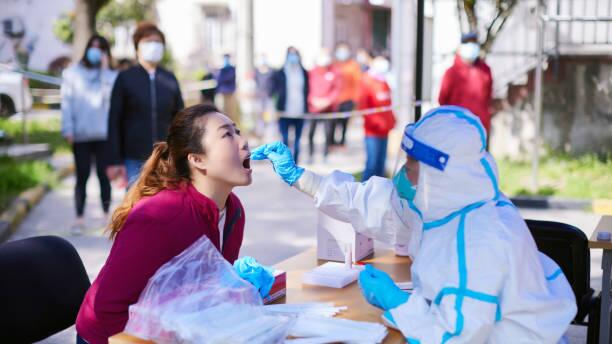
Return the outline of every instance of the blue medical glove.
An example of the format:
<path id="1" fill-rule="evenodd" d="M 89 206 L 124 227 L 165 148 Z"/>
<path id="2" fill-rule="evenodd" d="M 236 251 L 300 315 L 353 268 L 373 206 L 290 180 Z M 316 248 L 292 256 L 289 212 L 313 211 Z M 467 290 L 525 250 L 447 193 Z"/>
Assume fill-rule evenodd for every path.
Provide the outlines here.
<path id="1" fill-rule="evenodd" d="M 409 293 L 402 291 L 394 282 L 387 273 L 377 269 L 368 264 L 359 276 L 359 284 L 364 296 L 369 303 L 385 311 L 392 309 L 406 302 L 409 297 Z"/>
<path id="2" fill-rule="evenodd" d="M 285 182 L 291 186 L 302 176 L 304 169 L 296 165 L 289 148 L 281 142 L 277 141 L 269 144 L 265 144 L 254 149 L 251 153 L 251 160 L 260 160 L 269 159 L 272 163 L 275 171 Z"/>
<path id="3" fill-rule="evenodd" d="M 252 257 L 246 256 L 235 261 L 233 266 L 235 270 L 241 278 L 247 281 L 257 288 L 262 298 L 265 298 L 269 293 L 274 282 L 273 270 L 260 264 Z"/>

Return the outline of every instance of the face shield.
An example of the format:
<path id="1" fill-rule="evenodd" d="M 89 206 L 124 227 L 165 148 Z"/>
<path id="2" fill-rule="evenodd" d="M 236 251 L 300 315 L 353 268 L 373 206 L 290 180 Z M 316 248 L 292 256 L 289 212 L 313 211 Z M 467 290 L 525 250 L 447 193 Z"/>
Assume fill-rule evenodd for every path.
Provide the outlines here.
<path id="1" fill-rule="evenodd" d="M 415 124 L 409 124 L 405 129 L 401 145 L 401 149 L 398 153 L 393 180 L 394 185 L 400 197 L 412 204 L 416 195 L 417 185 L 411 182 L 410 179 L 419 180 L 418 184 L 423 188 L 424 205 L 426 209 L 428 203 L 427 180 L 427 173 L 420 172 L 420 165 L 421 163 L 434 168 L 440 171 L 444 171 L 448 162 L 449 155 L 414 138 Z"/>
<path id="2" fill-rule="evenodd" d="M 429 166 L 439 170 L 444 171 L 448 162 L 449 155 L 414 138 L 413 134 L 414 132 L 415 126 L 411 124 L 406 127 L 402 141 L 401 147 L 404 152 L 411 157 Z"/>

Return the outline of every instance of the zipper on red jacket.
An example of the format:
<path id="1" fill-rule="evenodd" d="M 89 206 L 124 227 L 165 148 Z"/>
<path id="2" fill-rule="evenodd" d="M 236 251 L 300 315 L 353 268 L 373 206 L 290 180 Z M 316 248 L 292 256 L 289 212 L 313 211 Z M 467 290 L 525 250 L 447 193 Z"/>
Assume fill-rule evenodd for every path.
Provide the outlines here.
<path id="1" fill-rule="evenodd" d="M 242 215 L 242 211 L 241 207 L 237 206 L 236 209 L 235 213 L 231 220 L 226 222 L 224 229 L 223 236 L 223 243 L 221 249 L 221 253 L 223 254 L 224 253 L 224 249 L 231 233 L 232 233 L 235 225 L 238 220 Z"/>

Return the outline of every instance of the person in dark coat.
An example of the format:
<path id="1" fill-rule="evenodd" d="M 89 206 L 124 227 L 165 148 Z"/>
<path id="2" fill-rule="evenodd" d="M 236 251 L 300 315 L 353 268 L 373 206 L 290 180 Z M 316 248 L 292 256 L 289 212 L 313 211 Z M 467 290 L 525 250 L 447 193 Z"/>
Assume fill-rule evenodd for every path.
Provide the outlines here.
<path id="1" fill-rule="evenodd" d="M 216 74 L 216 78 L 217 84 L 216 93 L 220 95 L 222 102 L 222 109 L 226 115 L 232 119 L 237 125 L 239 127 L 241 126 L 240 109 L 235 94 L 237 85 L 236 84 L 236 70 L 235 66 L 231 64 L 231 57 L 228 53 L 223 56 L 223 65 Z"/>
<path id="2" fill-rule="evenodd" d="M 298 161 L 299 153 L 300 140 L 304 124 L 304 116 L 308 111 L 308 104 L 307 102 L 309 90 L 308 74 L 302 65 L 299 51 L 294 47 L 287 48 L 286 60 L 283 67 L 275 73 L 272 93 L 277 95 L 276 109 L 280 113 L 279 126 L 284 143 L 289 146 L 289 132 L 292 128 L 294 132 L 293 149 L 293 156 L 296 162 Z"/>
<path id="3" fill-rule="evenodd" d="M 164 51 L 165 39 L 163 34 L 154 24 L 145 22 L 138 26 L 133 36 L 134 43 L 138 58 L 138 63 L 119 74 L 112 90 L 109 118 L 109 140 L 111 148 L 111 166 L 106 170 L 111 180 L 121 177 L 127 181 L 128 186 L 137 180 L 142 166 L 151 153 L 156 142 L 165 140 L 172 119 L 184 106 L 179 84 L 174 74 L 160 66 Z"/>

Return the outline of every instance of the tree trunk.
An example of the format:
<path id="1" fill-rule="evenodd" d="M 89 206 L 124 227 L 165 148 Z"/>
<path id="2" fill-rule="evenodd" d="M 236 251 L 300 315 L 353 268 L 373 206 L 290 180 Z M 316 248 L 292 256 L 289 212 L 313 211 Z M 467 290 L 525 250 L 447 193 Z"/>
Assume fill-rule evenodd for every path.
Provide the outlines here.
<path id="1" fill-rule="evenodd" d="M 465 33 L 465 24 L 464 22 L 462 13 L 464 12 L 463 9 L 463 0 L 456 0 L 457 14 L 461 33 Z"/>
<path id="2" fill-rule="evenodd" d="M 475 11 L 476 1 L 474 0 L 464 0 L 463 3 L 463 7 L 466 14 L 467 20 L 468 18 L 469 30 L 471 32 L 478 32 L 478 19 L 476 15 L 476 9 Z"/>
<path id="3" fill-rule="evenodd" d="M 72 56 L 73 61 L 77 61 L 82 55 L 88 39 L 92 36 L 95 31 L 95 14 L 93 10 L 91 2 L 86 0 L 76 0 L 75 12 L 74 29 L 73 51 Z"/>
<path id="4" fill-rule="evenodd" d="M 76 0 L 75 13 L 74 30 L 73 51 L 72 55 L 73 61 L 76 61 L 82 57 L 88 40 L 96 31 L 96 15 L 98 12 L 109 0 Z"/>

